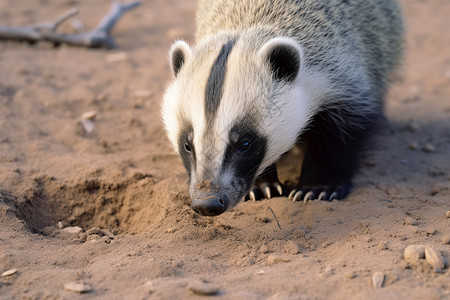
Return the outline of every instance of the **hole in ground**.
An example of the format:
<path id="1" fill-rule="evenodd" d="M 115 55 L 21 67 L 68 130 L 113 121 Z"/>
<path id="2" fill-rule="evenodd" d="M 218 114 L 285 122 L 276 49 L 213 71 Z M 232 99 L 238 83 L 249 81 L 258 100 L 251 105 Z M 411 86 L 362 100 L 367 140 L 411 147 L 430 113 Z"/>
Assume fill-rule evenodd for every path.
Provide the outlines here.
<path id="1" fill-rule="evenodd" d="M 26 223 L 32 233 L 42 233 L 44 228 L 48 226 L 55 226 L 61 220 L 65 226 L 79 226 L 86 230 L 93 227 L 110 229 L 117 233 L 139 233 L 158 226 L 163 220 L 168 208 L 174 205 L 180 205 L 187 204 L 186 193 L 182 191 L 184 187 L 167 191 L 173 180 L 158 181 L 149 174 L 136 173 L 128 177 L 112 178 L 97 178 L 81 179 L 77 181 L 61 182 L 47 176 L 43 176 L 33 179 L 20 196 L 14 195 L 5 191 L 0 191 L 7 205 L 14 208 L 17 217 Z"/>

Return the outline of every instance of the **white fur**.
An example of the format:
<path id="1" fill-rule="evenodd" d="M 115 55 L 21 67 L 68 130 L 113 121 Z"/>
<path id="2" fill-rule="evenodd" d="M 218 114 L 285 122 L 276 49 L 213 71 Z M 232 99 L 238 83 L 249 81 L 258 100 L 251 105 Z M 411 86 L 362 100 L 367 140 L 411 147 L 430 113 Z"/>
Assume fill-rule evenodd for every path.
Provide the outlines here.
<path id="1" fill-rule="evenodd" d="M 162 113 L 169 139 L 176 150 L 178 150 L 178 137 L 182 119 L 192 123 L 194 134 L 194 143 L 198 165 L 191 176 L 201 181 L 210 177 L 218 180 L 222 162 L 228 144 L 229 129 L 238 121 L 249 117 L 249 111 L 258 123 L 257 127 L 261 134 L 268 138 L 268 147 L 263 161 L 257 172 L 257 176 L 268 166 L 278 160 L 280 156 L 294 146 L 298 136 L 307 126 L 311 118 L 320 108 L 331 86 L 325 76 L 302 65 L 295 82 L 285 83 L 274 82 L 267 64 L 267 54 L 270 49 L 281 44 L 289 46 L 297 50 L 302 64 L 303 58 L 302 47 L 291 38 L 278 37 L 269 40 L 256 50 L 250 49 L 245 40 L 238 40 L 228 58 L 226 75 L 223 88 L 223 93 L 217 113 L 217 117 L 212 128 L 205 128 L 206 124 L 204 112 L 204 96 L 206 84 L 211 68 L 221 47 L 214 46 L 215 39 L 199 45 L 194 49 L 189 48 L 185 42 L 177 42 L 172 48 L 172 52 L 179 47 L 187 53 L 185 63 L 174 81 L 167 89 L 164 99 Z M 215 157 L 206 167 L 203 152 L 205 146 L 214 148 Z M 203 136 L 206 130 L 213 131 L 215 139 L 204 146 Z M 214 174 L 205 174 L 204 168 L 214 171 Z M 200 56 L 202 61 L 197 61 Z"/>

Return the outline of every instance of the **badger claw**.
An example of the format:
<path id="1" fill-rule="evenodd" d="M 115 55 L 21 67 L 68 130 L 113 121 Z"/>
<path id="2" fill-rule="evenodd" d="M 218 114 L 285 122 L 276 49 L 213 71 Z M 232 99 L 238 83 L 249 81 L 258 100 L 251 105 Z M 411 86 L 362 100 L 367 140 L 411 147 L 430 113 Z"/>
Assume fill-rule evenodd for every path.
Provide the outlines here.
<path id="1" fill-rule="evenodd" d="M 264 195 L 267 199 L 271 199 L 271 192 L 270 187 L 266 185 L 267 186 L 265 186 L 262 188 L 264 193 Z"/>
<path id="2" fill-rule="evenodd" d="M 250 200 L 255 201 L 256 201 L 256 197 L 254 192 L 252 190 L 251 192 L 250 190 L 249 195 Z"/>
<path id="3" fill-rule="evenodd" d="M 291 191 L 288 197 L 294 202 L 303 201 L 301 202 L 306 202 L 310 200 L 318 200 L 325 201 L 340 200 L 346 197 L 350 190 L 350 184 L 345 184 L 347 185 L 331 186 L 316 187 L 310 188 L 312 187 L 304 187 L 299 190 L 295 189 Z"/>
<path id="4" fill-rule="evenodd" d="M 310 200 L 314 200 L 314 195 L 312 191 L 308 191 L 310 192 L 307 192 L 303 198 L 303 202 L 305 203 Z"/>
<path id="5" fill-rule="evenodd" d="M 250 200 L 254 201 L 264 199 L 270 199 L 273 197 L 278 196 L 282 196 L 283 194 L 283 186 L 278 182 L 275 182 L 271 183 L 263 183 L 254 185 L 247 196 L 245 198 L 246 200 Z"/>
<path id="6" fill-rule="evenodd" d="M 280 185 L 282 184 L 276 183 L 274 185 L 279 194 L 279 196 L 282 196 L 283 194 L 283 187 Z"/>
<path id="7" fill-rule="evenodd" d="M 292 200 L 294 196 L 297 192 L 297 191 L 298 190 L 294 189 L 289 193 L 288 198 L 289 199 L 291 199 Z"/>
<path id="8" fill-rule="evenodd" d="M 326 191 L 323 191 L 319 194 L 318 199 L 318 200 L 322 201 L 326 201 L 327 200 L 326 197 L 327 194 Z"/>
<path id="9" fill-rule="evenodd" d="M 300 199 L 301 195 L 301 191 L 297 191 L 299 192 L 295 192 L 292 198 L 292 201 L 295 202 L 296 202 Z"/>
<path id="10" fill-rule="evenodd" d="M 289 194 L 289 199 L 292 199 L 293 202 L 299 202 L 297 201 L 307 202 L 308 200 L 312 200 L 313 196 L 312 192 L 307 189 L 303 189 L 298 191 L 296 190 L 291 191 L 290 196 Z"/>

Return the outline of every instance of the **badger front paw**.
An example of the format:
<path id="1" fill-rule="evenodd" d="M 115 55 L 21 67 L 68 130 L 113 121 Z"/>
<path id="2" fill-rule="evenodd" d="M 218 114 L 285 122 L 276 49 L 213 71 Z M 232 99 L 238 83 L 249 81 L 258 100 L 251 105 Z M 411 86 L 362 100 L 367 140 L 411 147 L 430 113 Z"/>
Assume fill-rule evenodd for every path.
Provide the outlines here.
<path id="1" fill-rule="evenodd" d="M 283 186 L 280 182 L 276 181 L 274 182 L 261 182 L 257 184 L 253 185 L 249 193 L 245 198 L 246 201 L 249 200 L 255 201 L 265 199 L 269 199 L 273 197 L 283 196 L 284 192 L 284 188 Z"/>
<path id="2" fill-rule="evenodd" d="M 304 187 L 300 187 L 292 190 L 289 194 L 288 198 L 294 202 L 301 201 L 305 202 L 311 200 L 320 200 L 324 201 L 341 200 L 349 194 L 350 190 L 350 184 L 342 184 L 344 185 L 330 186 L 324 186 Z"/>

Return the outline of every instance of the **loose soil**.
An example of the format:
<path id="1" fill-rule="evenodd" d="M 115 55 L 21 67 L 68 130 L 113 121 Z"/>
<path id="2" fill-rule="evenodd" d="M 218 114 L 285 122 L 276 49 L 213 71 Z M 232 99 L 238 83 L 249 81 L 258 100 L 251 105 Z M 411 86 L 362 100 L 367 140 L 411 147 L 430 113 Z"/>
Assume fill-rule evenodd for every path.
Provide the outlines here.
<path id="1" fill-rule="evenodd" d="M 159 111 L 163 90 L 169 79 L 167 52 L 173 40 L 179 38 L 193 42 L 195 1 L 153 0 L 126 14 L 113 31 L 118 47 L 114 51 L 14 42 L 0 42 L 0 273 L 16 268 L 15 274 L 0 277 L 0 299 L 195 299 L 208 297 L 194 292 L 206 291 L 221 299 L 450 299 L 450 219 L 445 215 L 450 208 L 450 2 L 446 0 L 402 0 L 407 26 L 407 55 L 402 69 L 392 76 L 392 86 L 386 98 L 386 121 L 383 125 L 372 152 L 356 177 L 353 193 L 345 201 L 293 203 L 286 198 L 241 203 L 231 211 L 214 218 L 197 216 L 189 207 L 185 173 L 179 159 L 170 147 L 162 129 Z M 92 29 L 109 8 L 109 1 L 53 0 L 27 1 L 2 0 L 0 4 L 0 24 L 20 26 L 53 20 L 74 6 L 80 9 L 79 18 L 87 29 Z M 433 269 L 428 263 L 408 264 L 402 256 L 407 245 L 430 245 L 447 259 L 445 269 Z M 283 180 L 292 181 L 298 175 L 291 167 L 296 157 L 287 156 L 282 173 Z M 80 122 L 82 113 L 95 111 L 94 130 L 88 134 Z M 85 283 L 86 293 L 82 294 L 64 289 L 70 282 Z M 381 288 L 374 288 L 372 277 L 377 271 L 385 274 Z M 72 31 L 69 21 L 62 29 Z"/>

